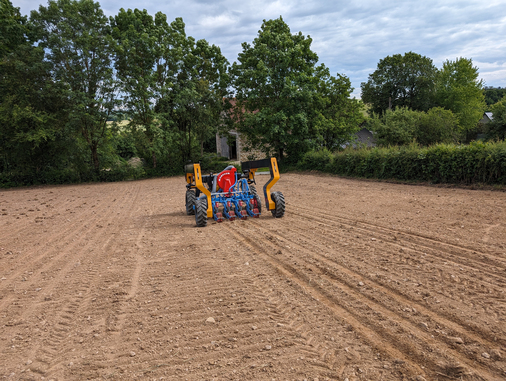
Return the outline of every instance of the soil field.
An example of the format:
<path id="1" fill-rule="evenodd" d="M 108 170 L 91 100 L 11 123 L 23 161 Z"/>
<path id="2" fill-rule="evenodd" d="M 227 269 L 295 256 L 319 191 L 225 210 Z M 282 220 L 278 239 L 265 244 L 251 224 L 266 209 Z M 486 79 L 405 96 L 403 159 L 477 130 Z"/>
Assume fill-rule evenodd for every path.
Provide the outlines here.
<path id="1" fill-rule="evenodd" d="M 349 380 L 506 380 L 506 193 L 358 181 L 322 175 L 284 174 L 274 188 L 285 193 L 286 217 L 276 220 L 267 211 L 258 219 L 208 224 L 206 228 L 196 228 L 194 217 L 184 214 L 184 177 L 115 183 L 0 190 L 0 380 Z M 258 176 L 259 183 L 266 182 L 268 176 Z"/>

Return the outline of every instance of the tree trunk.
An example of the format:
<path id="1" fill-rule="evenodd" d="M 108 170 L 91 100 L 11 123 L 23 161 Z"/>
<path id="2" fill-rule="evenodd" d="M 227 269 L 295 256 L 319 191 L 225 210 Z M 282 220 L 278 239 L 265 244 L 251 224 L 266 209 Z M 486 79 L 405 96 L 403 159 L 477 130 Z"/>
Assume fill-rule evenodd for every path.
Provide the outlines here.
<path id="1" fill-rule="evenodd" d="M 98 153 L 98 149 L 97 145 L 92 145 L 91 148 L 92 161 L 94 169 L 96 173 L 99 173 L 100 166 L 99 161 Z"/>

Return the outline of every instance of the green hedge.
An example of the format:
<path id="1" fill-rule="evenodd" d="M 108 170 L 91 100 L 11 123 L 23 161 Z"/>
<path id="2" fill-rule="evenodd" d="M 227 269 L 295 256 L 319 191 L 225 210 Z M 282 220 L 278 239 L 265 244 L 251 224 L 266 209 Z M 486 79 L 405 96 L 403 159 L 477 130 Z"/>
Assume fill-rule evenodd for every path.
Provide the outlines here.
<path id="1" fill-rule="evenodd" d="M 298 164 L 298 169 L 309 170 L 317 170 L 346 176 L 385 179 L 395 179 L 407 181 L 426 181 L 434 183 L 455 183 L 472 184 L 476 183 L 493 184 L 506 184 L 506 142 L 473 142 L 468 145 L 441 144 L 428 147 L 420 147 L 415 144 L 401 147 L 350 149 L 334 154 L 327 151 L 313 151 L 306 154 Z"/>
<path id="2" fill-rule="evenodd" d="M 34 185 L 49 184 L 67 184 L 89 182 L 110 182 L 137 179 L 142 178 L 146 176 L 144 169 L 140 168 L 135 168 L 125 165 L 109 170 L 103 170 L 98 173 L 92 171 L 82 172 L 72 169 L 47 169 L 37 172 L 24 172 L 16 171 L 0 173 L 0 188 L 5 188 Z"/>
<path id="3" fill-rule="evenodd" d="M 103 169 L 98 173 L 86 169 L 68 168 L 46 168 L 37 172 L 33 171 L 16 171 L 0 172 L 0 188 L 6 188 L 35 185 L 48 184 L 68 184 L 90 182 L 110 182 L 146 178 L 165 176 L 184 176 L 183 165 L 178 162 L 174 163 L 169 160 L 160 160 L 156 169 L 148 167 L 133 167 L 124 162 L 119 163 L 114 167 L 107 169 Z M 211 172 L 217 173 L 221 171 L 231 163 L 228 159 L 214 154 L 204 154 L 199 161 L 204 174 Z M 236 165 L 239 172 L 241 167 Z"/>

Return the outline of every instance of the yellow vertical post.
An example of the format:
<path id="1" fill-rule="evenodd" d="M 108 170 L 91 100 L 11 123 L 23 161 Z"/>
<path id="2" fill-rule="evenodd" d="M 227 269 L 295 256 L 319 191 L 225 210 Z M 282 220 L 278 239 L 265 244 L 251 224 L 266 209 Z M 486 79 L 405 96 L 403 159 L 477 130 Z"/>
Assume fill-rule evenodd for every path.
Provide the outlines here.
<path id="1" fill-rule="evenodd" d="M 275 210 L 275 204 L 271 197 L 270 190 L 273 185 L 279 180 L 280 176 L 276 158 L 272 156 L 270 166 L 271 173 L 271 177 L 272 177 L 268 184 L 266 185 L 265 190 L 268 205 L 268 210 Z"/>
<path id="2" fill-rule="evenodd" d="M 196 187 L 203 193 L 206 195 L 207 199 L 207 217 L 212 219 L 213 215 L 211 200 L 211 192 L 206 188 L 204 186 L 202 182 L 202 178 L 200 164 L 194 164 L 194 170 Z"/>

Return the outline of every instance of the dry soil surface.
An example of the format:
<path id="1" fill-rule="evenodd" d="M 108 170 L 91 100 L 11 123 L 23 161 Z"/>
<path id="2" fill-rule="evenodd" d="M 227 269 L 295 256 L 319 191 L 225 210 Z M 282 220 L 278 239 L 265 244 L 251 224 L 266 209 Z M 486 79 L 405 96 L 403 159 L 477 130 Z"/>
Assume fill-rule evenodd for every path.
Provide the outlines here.
<path id="1" fill-rule="evenodd" d="M 273 189 L 283 191 L 287 204 L 285 217 L 277 220 L 264 210 L 261 218 L 208 224 L 206 228 L 196 228 L 194 218 L 184 213 L 184 177 L 129 182 L 0 190 L 0 380 L 133 380 L 452 380 L 506 380 L 506 193 L 359 181 L 313 174 L 285 174 Z M 258 176 L 259 183 L 266 181 L 267 176 Z"/>

